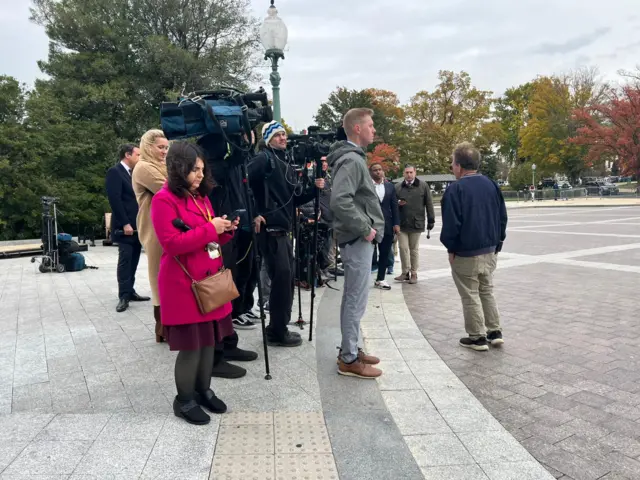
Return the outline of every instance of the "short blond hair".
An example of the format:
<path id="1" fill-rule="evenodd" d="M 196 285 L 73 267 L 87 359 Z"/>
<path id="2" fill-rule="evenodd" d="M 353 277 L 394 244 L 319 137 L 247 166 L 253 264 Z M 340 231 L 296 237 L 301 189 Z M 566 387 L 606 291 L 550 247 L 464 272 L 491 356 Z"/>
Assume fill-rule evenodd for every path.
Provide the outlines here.
<path id="1" fill-rule="evenodd" d="M 144 133 L 145 134 L 141 137 L 140 146 L 141 156 L 146 159 L 152 161 L 156 160 L 153 152 L 151 148 L 155 143 L 158 138 L 166 138 L 166 137 L 163 131 L 158 129 L 151 129 Z"/>
<path id="2" fill-rule="evenodd" d="M 361 124 L 366 117 L 373 117 L 374 113 L 373 109 L 365 108 L 353 108 L 348 111 L 344 116 L 343 121 L 343 126 L 347 134 L 352 134 L 356 125 Z"/>

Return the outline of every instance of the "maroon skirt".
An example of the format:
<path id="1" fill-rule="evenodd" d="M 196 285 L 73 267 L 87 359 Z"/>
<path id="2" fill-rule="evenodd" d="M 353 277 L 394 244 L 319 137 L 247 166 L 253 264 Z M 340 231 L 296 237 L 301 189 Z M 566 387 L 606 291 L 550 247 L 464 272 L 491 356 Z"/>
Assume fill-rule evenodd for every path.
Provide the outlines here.
<path id="1" fill-rule="evenodd" d="M 171 351 L 192 350 L 198 350 L 205 347 L 214 346 L 222 341 L 222 339 L 234 333 L 234 329 L 231 314 L 223 319 L 207 322 L 191 324 L 170 326 L 165 325 L 164 328 L 166 340 Z"/>

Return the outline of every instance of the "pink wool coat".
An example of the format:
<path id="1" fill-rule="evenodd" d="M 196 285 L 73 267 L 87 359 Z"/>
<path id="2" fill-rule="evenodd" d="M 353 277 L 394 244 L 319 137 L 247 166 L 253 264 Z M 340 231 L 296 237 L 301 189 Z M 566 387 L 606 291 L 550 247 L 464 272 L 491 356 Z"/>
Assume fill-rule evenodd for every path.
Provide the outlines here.
<path id="1" fill-rule="evenodd" d="M 202 215 L 208 211 L 215 217 L 212 206 L 208 198 L 194 200 L 191 196 L 181 198 L 173 194 L 166 185 L 153 197 L 151 207 L 151 216 L 156 235 L 163 250 L 158 278 L 162 325 L 172 326 L 191 324 L 223 319 L 231 313 L 233 307 L 228 303 L 208 314 L 201 314 L 191 288 L 191 281 L 174 258 L 176 256 L 195 280 L 201 280 L 207 276 L 215 274 L 223 267 L 222 256 L 212 260 L 205 248 L 210 241 L 222 245 L 234 238 L 232 233 L 217 234 L 214 225 Z M 192 229 L 188 232 L 182 232 L 172 225 L 172 220 L 179 218 Z"/>

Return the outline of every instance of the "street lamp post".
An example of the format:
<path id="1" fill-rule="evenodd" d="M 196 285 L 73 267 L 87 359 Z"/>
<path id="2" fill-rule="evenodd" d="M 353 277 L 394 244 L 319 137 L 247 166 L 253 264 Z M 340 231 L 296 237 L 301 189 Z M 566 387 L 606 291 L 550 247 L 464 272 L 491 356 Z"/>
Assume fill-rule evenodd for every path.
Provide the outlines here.
<path id="1" fill-rule="evenodd" d="M 536 165 L 534 162 L 532 165 L 532 184 L 535 192 L 535 177 Z M 535 193 L 534 194 L 534 199 L 535 197 Z"/>
<path id="2" fill-rule="evenodd" d="M 536 163 L 532 164 L 532 183 L 534 186 L 535 188 L 535 179 Z"/>
<path id="3" fill-rule="evenodd" d="M 279 16 L 273 0 L 270 1 L 271 5 L 268 10 L 267 15 L 261 27 L 260 34 L 260 39 L 265 51 L 265 60 L 270 59 L 272 71 L 270 75 L 270 80 L 273 91 L 273 103 L 274 119 L 279 122 L 281 121 L 280 97 L 280 84 L 281 78 L 278 69 L 278 59 L 284 59 L 284 51 L 288 37 L 288 29 L 282 20 Z"/>

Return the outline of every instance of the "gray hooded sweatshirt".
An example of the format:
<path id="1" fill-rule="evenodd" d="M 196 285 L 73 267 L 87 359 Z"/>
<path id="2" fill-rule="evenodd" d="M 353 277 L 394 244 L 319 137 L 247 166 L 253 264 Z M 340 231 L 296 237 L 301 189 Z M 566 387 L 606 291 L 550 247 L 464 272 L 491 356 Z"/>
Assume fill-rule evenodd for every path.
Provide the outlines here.
<path id="1" fill-rule="evenodd" d="M 345 141 L 340 141 L 332 145 L 328 158 L 328 163 L 332 171 L 333 184 L 331 193 L 330 208 L 334 215 L 333 227 L 339 244 L 349 243 L 369 235 L 371 228 L 376 230 L 376 241 L 381 242 L 384 235 L 384 228 L 385 224 L 379 200 L 374 188 L 372 179 L 366 164 L 366 154 L 361 148 Z"/>

